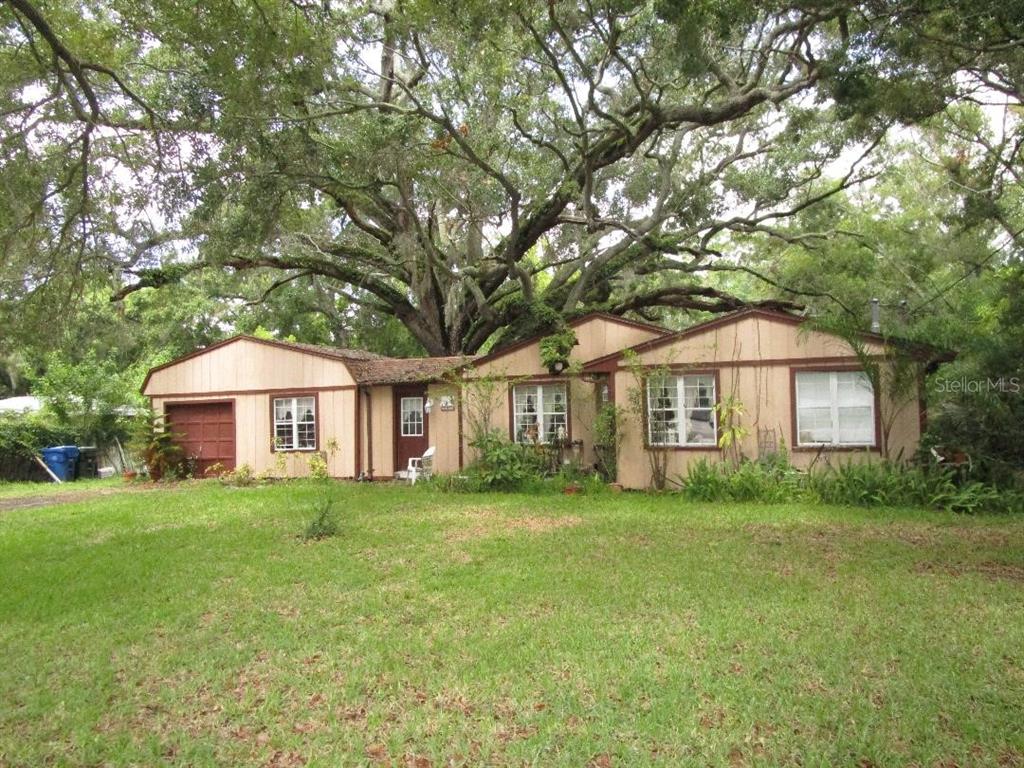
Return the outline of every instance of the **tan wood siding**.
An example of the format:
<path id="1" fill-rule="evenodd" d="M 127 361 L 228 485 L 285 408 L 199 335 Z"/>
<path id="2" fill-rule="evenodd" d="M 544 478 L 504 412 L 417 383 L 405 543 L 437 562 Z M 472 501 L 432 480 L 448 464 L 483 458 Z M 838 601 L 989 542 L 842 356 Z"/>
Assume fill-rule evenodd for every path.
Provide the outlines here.
<path id="1" fill-rule="evenodd" d="M 569 359 L 575 362 L 582 363 L 658 337 L 662 334 L 652 329 L 626 325 L 598 316 L 582 322 L 574 328 L 579 343 L 573 349 Z M 539 376 L 548 375 L 548 370 L 541 365 L 539 349 L 539 339 L 520 348 L 476 366 L 476 371 L 481 375 L 524 376 Z"/>
<path id="2" fill-rule="evenodd" d="M 301 477 L 309 475 L 309 451 L 274 452 L 271 448 L 271 402 L 276 395 L 272 393 L 238 393 L 233 396 L 235 420 L 235 449 L 237 466 L 247 465 L 255 473 L 267 473 L 272 476 Z M 319 391 L 317 416 L 318 444 L 328 456 L 328 471 L 332 477 L 350 478 L 355 476 L 355 446 L 354 439 L 355 389 Z M 153 408 L 158 413 L 163 413 L 166 403 L 201 402 L 211 399 L 200 394 L 187 397 L 176 396 L 169 398 L 153 397 Z M 333 440 L 337 445 L 337 450 L 332 453 L 329 449 Z"/>
<path id="3" fill-rule="evenodd" d="M 260 343 L 243 338 L 184 359 L 167 367 L 154 371 L 148 382 L 144 393 L 151 396 L 179 394 L 183 395 L 354 386 L 354 381 L 343 361 Z"/>
<path id="4" fill-rule="evenodd" d="M 860 363 L 852 348 L 840 338 L 817 332 L 803 332 L 795 325 L 754 316 L 641 353 L 640 360 L 644 366 L 668 365 L 681 370 L 716 367 L 719 385 L 718 400 L 733 395 L 743 404 L 744 414 L 740 423 L 749 433 L 739 442 L 744 456 L 757 457 L 759 429 L 773 429 L 778 440 L 786 446 L 793 465 L 802 468 L 830 463 L 881 459 L 881 451 L 830 449 L 794 450 L 791 369 L 822 367 L 820 360 L 857 369 Z M 620 439 L 619 481 L 629 488 L 644 488 L 650 485 L 651 472 L 639 415 L 630 413 Z M 912 456 L 920 438 L 917 400 L 897 402 L 881 397 L 880 407 L 893 421 L 888 449 L 889 458 L 906 460 Z M 716 449 L 668 449 L 668 478 L 681 479 L 691 464 L 703 458 L 712 461 L 722 460 L 722 452 Z M 628 408 L 630 392 L 639 386 L 633 373 L 621 367 L 614 375 L 616 403 Z M 881 344 L 870 342 L 867 351 L 878 356 L 885 352 Z"/>
<path id="5" fill-rule="evenodd" d="M 428 389 L 428 397 L 433 405 L 429 416 L 430 424 L 430 445 L 435 446 L 434 468 L 436 472 L 446 474 L 459 471 L 459 415 L 457 389 L 448 384 L 432 384 Z M 456 409 L 449 411 L 441 411 L 441 399 L 446 396 L 451 397 Z"/>

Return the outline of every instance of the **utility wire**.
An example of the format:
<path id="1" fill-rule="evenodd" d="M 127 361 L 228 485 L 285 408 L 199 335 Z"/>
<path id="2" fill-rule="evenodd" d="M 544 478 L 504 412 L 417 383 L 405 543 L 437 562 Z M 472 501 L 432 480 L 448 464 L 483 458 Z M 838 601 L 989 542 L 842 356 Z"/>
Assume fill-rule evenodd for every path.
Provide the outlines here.
<path id="1" fill-rule="evenodd" d="M 1008 246 L 1012 245 L 1021 234 L 1024 234 L 1024 226 L 1011 234 L 1008 242 L 993 249 L 985 258 L 969 267 L 965 273 L 949 284 L 941 289 L 932 296 L 914 307 L 908 310 L 908 314 L 915 314 L 933 302 L 937 300 L 968 278 L 972 273 L 987 265 L 998 255 L 1004 251 Z"/>

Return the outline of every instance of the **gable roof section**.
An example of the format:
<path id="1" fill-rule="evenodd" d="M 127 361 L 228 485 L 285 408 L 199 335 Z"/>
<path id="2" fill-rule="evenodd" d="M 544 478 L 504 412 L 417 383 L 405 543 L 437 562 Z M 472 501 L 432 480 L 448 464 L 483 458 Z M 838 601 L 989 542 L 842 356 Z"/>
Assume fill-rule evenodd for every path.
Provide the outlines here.
<path id="1" fill-rule="evenodd" d="M 672 330 L 653 324 L 622 317 L 606 312 L 592 312 L 568 322 L 569 328 L 575 328 L 591 320 L 601 319 L 629 327 L 650 331 L 663 335 L 673 334 Z M 476 365 L 487 363 L 524 348 L 537 342 L 549 334 L 540 334 L 518 341 L 484 355 L 474 358 L 472 362 Z"/>
<path id="2" fill-rule="evenodd" d="M 315 345 L 303 343 L 272 340 L 241 334 L 209 345 L 150 369 L 140 389 L 144 393 L 154 373 L 242 340 L 339 361 L 344 364 L 358 384 L 379 384 L 434 381 L 449 371 L 470 363 L 473 358 L 465 356 L 424 358 L 390 358 L 363 350 Z"/>
<path id="3" fill-rule="evenodd" d="M 807 323 L 810 319 L 779 311 L 753 307 L 742 309 L 716 317 L 683 330 L 665 335 L 604 356 L 590 361 L 583 366 L 584 370 L 603 370 L 610 364 L 622 358 L 626 351 L 640 353 L 679 341 L 749 317 L 758 317 L 797 326 Z M 872 341 L 903 349 L 913 356 L 931 365 L 952 360 L 956 357 L 956 353 L 926 344 L 864 331 L 857 334 L 866 341 Z M 829 333 L 825 329 L 821 333 Z"/>

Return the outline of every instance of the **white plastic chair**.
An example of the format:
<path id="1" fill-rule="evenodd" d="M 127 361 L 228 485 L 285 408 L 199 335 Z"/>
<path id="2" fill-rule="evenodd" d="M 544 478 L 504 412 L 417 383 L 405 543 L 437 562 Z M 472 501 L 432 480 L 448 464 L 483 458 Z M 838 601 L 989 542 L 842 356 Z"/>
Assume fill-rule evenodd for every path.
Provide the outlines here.
<path id="1" fill-rule="evenodd" d="M 409 458 L 406 476 L 413 486 L 421 476 L 424 479 L 429 479 L 432 474 L 432 470 L 433 458 L 436 451 L 436 446 L 430 446 L 425 452 L 422 457 Z"/>

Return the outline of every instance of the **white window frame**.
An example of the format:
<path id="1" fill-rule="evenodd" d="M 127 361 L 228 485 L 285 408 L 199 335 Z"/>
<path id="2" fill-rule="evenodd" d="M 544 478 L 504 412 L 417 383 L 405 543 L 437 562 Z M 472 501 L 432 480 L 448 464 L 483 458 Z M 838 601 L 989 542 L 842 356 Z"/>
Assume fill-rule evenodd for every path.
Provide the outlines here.
<path id="1" fill-rule="evenodd" d="M 652 447 L 676 447 L 699 448 L 713 450 L 718 448 L 717 401 L 717 378 L 714 373 L 689 373 L 647 377 L 646 383 L 647 444 Z M 693 441 L 687 439 L 692 412 L 710 410 L 711 423 L 713 438 L 711 442 Z M 675 412 L 674 420 L 677 439 L 674 441 L 655 441 L 653 412 L 671 410 Z M 691 385 L 699 386 L 698 379 L 710 381 L 711 393 L 709 406 L 686 406 L 685 394 L 688 379 Z M 653 390 L 660 382 L 667 382 L 673 383 L 676 391 L 676 405 L 673 409 L 655 408 Z"/>
<path id="2" fill-rule="evenodd" d="M 513 441 L 522 444 L 534 444 L 533 442 L 521 438 L 521 428 L 527 415 L 534 416 L 538 428 L 538 438 L 535 444 L 548 444 L 547 434 L 543 430 L 545 417 L 560 415 L 564 417 L 565 438 L 569 437 L 569 421 L 570 415 L 568 386 L 563 382 L 540 382 L 515 385 L 512 389 L 513 432 L 512 437 Z M 563 411 L 550 410 L 544 400 L 544 388 L 560 387 L 563 400 Z M 519 410 L 519 392 L 535 395 L 536 411 L 531 414 Z M 533 390 L 532 393 L 526 393 L 526 390 Z"/>
<path id="3" fill-rule="evenodd" d="M 400 424 L 400 435 L 403 437 L 421 437 L 425 435 L 425 423 L 424 400 L 423 396 L 407 396 L 400 398 L 400 406 L 399 410 Z M 419 426 L 419 432 L 406 432 L 407 423 L 405 419 L 406 410 L 405 405 L 407 401 L 418 401 L 419 406 L 418 411 L 420 415 Z"/>
<path id="4" fill-rule="evenodd" d="M 798 447 L 876 448 L 878 444 L 878 430 L 875 393 L 870 379 L 864 371 L 852 369 L 840 370 L 823 370 L 808 369 L 794 371 L 794 420 L 796 431 L 794 438 Z M 873 436 L 870 441 L 858 441 L 844 442 L 839 440 L 839 415 L 840 407 L 838 390 L 839 374 L 859 374 L 866 382 L 871 393 L 869 417 Z M 829 374 L 830 399 L 829 403 L 832 441 L 801 441 L 801 429 L 800 380 L 801 374 Z M 866 407 L 864 406 L 846 406 L 850 407 Z"/>
<path id="5" fill-rule="evenodd" d="M 280 452 L 292 451 L 309 452 L 316 451 L 318 447 L 318 424 L 317 401 L 315 395 L 294 395 L 296 396 L 278 397 L 272 399 L 273 430 L 272 435 L 274 450 Z M 299 447 L 299 425 L 308 422 L 299 422 L 298 415 L 299 403 L 306 400 L 310 401 L 313 415 L 313 446 Z M 291 441 L 285 444 L 279 443 L 278 426 L 291 425 Z M 290 412 L 292 416 L 291 420 L 278 418 L 278 403 L 289 403 Z"/>

